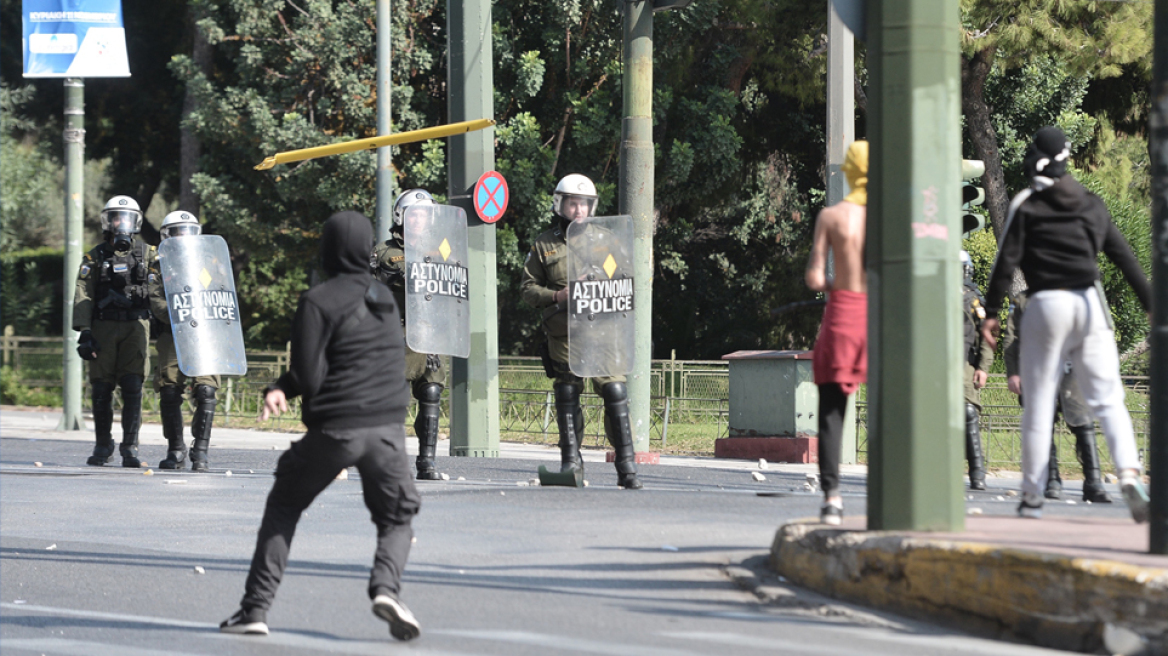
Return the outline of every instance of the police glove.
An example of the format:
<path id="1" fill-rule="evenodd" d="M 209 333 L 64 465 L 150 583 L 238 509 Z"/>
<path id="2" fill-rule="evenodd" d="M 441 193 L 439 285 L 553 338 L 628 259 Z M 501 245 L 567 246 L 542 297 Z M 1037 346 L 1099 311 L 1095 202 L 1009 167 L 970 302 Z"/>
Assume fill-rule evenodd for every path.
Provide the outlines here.
<path id="1" fill-rule="evenodd" d="M 97 359 L 97 354 L 100 349 L 90 330 L 83 330 L 80 335 L 78 341 L 77 352 L 82 359 L 91 361 Z"/>
<path id="2" fill-rule="evenodd" d="M 428 354 L 426 357 L 426 369 L 429 371 L 438 371 L 441 367 L 441 361 L 440 356 L 433 354 Z"/>
<path id="3" fill-rule="evenodd" d="M 148 290 L 146 285 L 132 285 L 126 287 L 124 291 L 125 295 L 132 301 L 137 300 L 145 300 L 148 296 Z"/>

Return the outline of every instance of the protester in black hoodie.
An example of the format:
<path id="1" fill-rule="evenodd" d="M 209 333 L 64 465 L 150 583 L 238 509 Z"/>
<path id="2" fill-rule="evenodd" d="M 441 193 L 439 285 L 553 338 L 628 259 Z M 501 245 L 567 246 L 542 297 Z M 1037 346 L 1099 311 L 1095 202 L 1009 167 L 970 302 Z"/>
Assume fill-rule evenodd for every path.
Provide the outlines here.
<path id="1" fill-rule="evenodd" d="M 1046 126 L 1037 132 L 1023 162 L 1032 187 L 1017 194 L 1011 205 L 987 293 L 988 316 L 982 327 L 983 336 L 993 345 L 1000 326 L 997 318 L 1016 269 L 1021 268 L 1028 286 L 1027 309 L 1020 326 L 1022 394 L 1026 400 L 1022 421 L 1023 498 L 1017 512 L 1024 517 L 1040 518 L 1047 477 L 1052 427 L 1058 388 L 1066 361 L 1072 362 L 1073 372 L 1093 416 L 1098 419 L 1107 438 L 1114 463 L 1120 474 L 1121 489 L 1135 522 L 1147 521 L 1148 496 L 1141 483 L 1141 469 L 1131 419 L 1125 405 L 1112 320 L 1100 284 L 1097 255 L 1101 250 L 1118 266 L 1146 309 L 1150 307 L 1150 288 L 1143 271 L 1102 201 L 1066 172 L 1071 147 L 1061 129 Z"/>
<path id="2" fill-rule="evenodd" d="M 287 563 L 291 541 L 302 512 L 345 468 L 355 465 L 360 473 L 365 502 L 377 527 L 378 542 L 368 589 L 374 614 L 388 622 L 391 635 L 402 641 L 419 636 L 421 626 L 397 596 L 413 536 L 411 520 L 421 507 L 405 448 L 404 421 L 410 393 L 404 374 L 404 346 L 398 309 L 390 289 L 370 276 L 368 257 L 374 242 L 370 219 L 352 211 L 335 214 L 325 224 L 321 245 L 322 265 L 330 279 L 302 294 L 294 320 L 290 369 L 266 390 L 262 419 L 288 410 L 286 398 L 302 396 L 302 419 L 309 431 L 278 459 L 275 483 L 268 497 L 240 610 L 219 626 L 223 633 L 268 634 L 266 618 Z"/>

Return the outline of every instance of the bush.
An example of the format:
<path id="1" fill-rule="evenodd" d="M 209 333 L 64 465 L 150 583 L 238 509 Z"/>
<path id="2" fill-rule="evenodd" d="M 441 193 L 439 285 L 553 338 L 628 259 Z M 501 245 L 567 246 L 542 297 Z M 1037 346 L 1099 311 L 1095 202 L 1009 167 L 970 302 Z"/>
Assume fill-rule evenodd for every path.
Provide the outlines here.
<path id="1" fill-rule="evenodd" d="M 62 403 L 60 390 L 48 390 L 44 388 L 30 388 L 21 383 L 19 374 L 12 367 L 1 367 L 0 372 L 0 404 L 10 405 L 60 407 Z"/>

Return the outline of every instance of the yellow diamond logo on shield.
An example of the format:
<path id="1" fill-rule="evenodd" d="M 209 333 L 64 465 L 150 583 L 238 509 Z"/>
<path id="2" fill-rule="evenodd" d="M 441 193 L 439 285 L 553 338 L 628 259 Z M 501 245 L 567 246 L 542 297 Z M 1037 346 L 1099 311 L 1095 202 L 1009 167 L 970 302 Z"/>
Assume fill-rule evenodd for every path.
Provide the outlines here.
<path id="1" fill-rule="evenodd" d="M 444 238 L 438 249 L 444 260 L 447 260 L 452 250 L 447 240 Z"/>
<path id="2" fill-rule="evenodd" d="M 203 287 L 207 288 L 212 281 L 212 277 L 210 273 L 204 268 L 201 272 L 199 276 L 199 280 Z"/>
<path id="3" fill-rule="evenodd" d="M 610 253 L 603 264 L 603 269 L 611 280 L 613 274 L 617 268 L 615 260 Z"/>

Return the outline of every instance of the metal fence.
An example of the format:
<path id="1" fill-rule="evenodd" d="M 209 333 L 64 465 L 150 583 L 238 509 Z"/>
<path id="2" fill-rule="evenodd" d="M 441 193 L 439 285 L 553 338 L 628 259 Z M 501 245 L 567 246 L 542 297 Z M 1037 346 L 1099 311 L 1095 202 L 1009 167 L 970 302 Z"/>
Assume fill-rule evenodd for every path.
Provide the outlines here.
<path id="1" fill-rule="evenodd" d="M 655 360 L 651 370 L 651 421 L 650 438 L 653 448 L 675 453 L 712 454 L 715 439 L 728 436 L 729 394 L 728 363 L 721 361 Z M 504 356 L 499 359 L 500 430 L 507 439 L 553 443 L 557 440 L 554 398 L 538 358 Z M 291 351 L 287 349 L 248 351 L 248 374 L 244 377 L 226 379 L 219 393 L 222 425 L 258 428 L 262 389 L 287 369 Z M 982 392 L 983 409 L 981 419 L 983 446 L 990 467 L 1017 467 L 1021 459 L 1020 430 L 1021 411 L 1002 374 L 991 374 L 986 388 Z M 20 337 L 6 334 L 2 342 L 3 362 L 11 378 L 27 388 L 41 388 L 60 397 L 62 362 L 61 338 Z M 1141 456 L 1147 458 L 1149 425 L 1149 398 L 1147 377 L 1124 377 L 1127 397 Z M 585 443 L 598 446 L 604 443 L 601 399 L 587 385 L 582 400 L 586 418 Z M 867 413 L 866 388 L 862 385 L 857 394 L 857 456 L 862 463 L 867 457 Z M 1070 465 L 1075 460 L 1073 438 L 1061 422 L 1057 422 L 1055 435 L 1062 460 Z M 300 431 L 298 402 L 294 399 L 291 413 L 261 426 L 277 430 Z M 142 408 L 146 417 L 157 417 L 157 397 L 147 393 Z M 441 425 L 448 426 L 448 390 L 443 398 Z M 1098 440 L 1104 460 L 1110 462 L 1104 439 Z M 412 424 L 416 405 L 411 405 L 408 423 Z M 89 403 L 87 391 L 82 404 Z"/>

